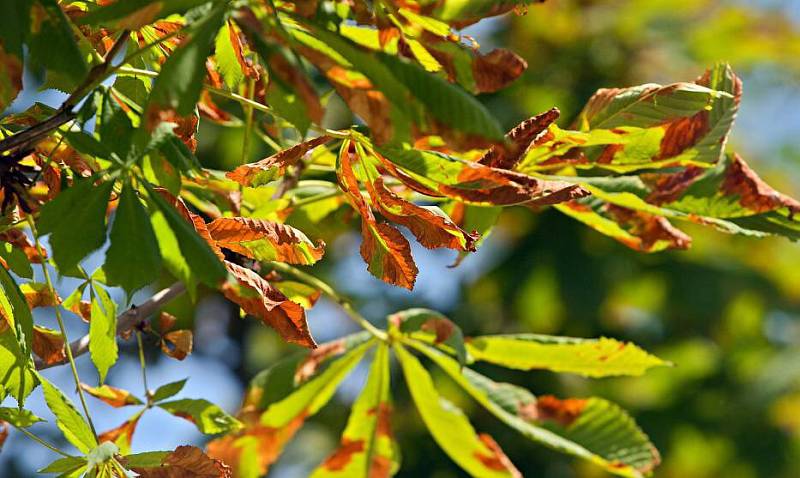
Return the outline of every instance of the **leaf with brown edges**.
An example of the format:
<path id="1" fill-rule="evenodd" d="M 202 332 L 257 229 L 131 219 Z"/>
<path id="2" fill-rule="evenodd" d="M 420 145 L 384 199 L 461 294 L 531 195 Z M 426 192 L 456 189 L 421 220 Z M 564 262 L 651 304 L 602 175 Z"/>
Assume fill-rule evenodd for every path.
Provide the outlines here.
<path id="1" fill-rule="evenodd" d="M 324 242 L 312 243 L 303 232 L 288 225 L 258 219 L 239 217 L 216 219 L 207 225 L 210 236 L 220 246 L 258 261 L 275 261 L 293 264 L 307 265 L 314 264 L 324 255 Z"/>
<path id="2" fill-rule="evenodd" d="M 210 458 L 198 448 L 184 445 L 177 448 L 163 459 L 159 467 L 135 467 L 131 470 L 137 473 L 142 478 L 229 478 L 233 476 L 230 468 L 221 460 Z"/>
<path id="3" fill-rule="evenodd" d="M 327 143 L 333 139 L 331 136 L 323 135 L 308 141 L 298 144 L 257 162 L 243 165 L 230 172 L 226 173 L 226 177 L 244 186 L 251 187 L 259 186 L 278 178 L 285 172 L 286 168 L 297 163 L 305 154 L 317 147 Z"/>
<path id="4" fill-rule="evenodd" d="M 272 286 L 262 277 L 250 270 L 226 261 L 227 270 L 237 279 L 237 284 L 226 284 L 222 290 L 225 297 L 237 304 L 247 313 L 254 316 L 277 331 L 284 340 L 306 347 L 315 348 L 316 344 L 309 331 L 304 310 L 301 306 L 287 299 L 282 293 Z"/>

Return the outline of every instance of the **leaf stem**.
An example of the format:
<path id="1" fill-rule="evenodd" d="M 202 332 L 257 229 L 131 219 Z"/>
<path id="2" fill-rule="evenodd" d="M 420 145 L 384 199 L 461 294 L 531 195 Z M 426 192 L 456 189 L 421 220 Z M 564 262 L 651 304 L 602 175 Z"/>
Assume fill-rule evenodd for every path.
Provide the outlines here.
<path id="1" fill-rule="evenodd" d="M 70 455 L 51 444 L 29 431 L 24 428 L 20 427 L 14 427 L 18 430 L 27 436 L 27 437 L 52 451 L 65 457 L 72 457 Z"/>
<path id="2" fill-rule="evenodd" d="M 71 347 L 67 346 L 65 349 L 68 361 L 70 365 L 73 377 L 79 398 L 82 405 L 85 416 L 94 436 L 97 437 L 97 433 L 93 423 L 83 391 L 81 387 L 81 383 L 72 351 Z M 47 266 L 47 261 L 42 261 L 41 265 L 46 285 L 50 293 L 55 297 L 57 296 Z M 58 306 L 54 308 L 57 321 L 60 331 L 65 341 L 68 342 L 68 337 L 61 311 L 61 307 Z M 38 233 L 32 216 L 28 216 L 28 221 L 34 240 L 34 244 L 38 251 L 42 251 Z"/>
<path id="3" fill-rule="evenodd" d="M 146 363 L 143 344 L 142 335 L 140 331 L 136 329 L 136 336 L 138 348 L 138 353 L 142 375 L 143 384 L 145 396 L 147 399 L 150 403 L 151 395 L 150 389 L 148 385 L 146 369 Z"/>
<path id="4" fill-rule="evenodd" d="M 341 195 L 342 191 L 337 189 L 332 191 L 312 196 L 295 201 L 292 202 L 290 206 L 293 207 L 300 207 L 320 201 Z"/>
<path id="5" fill-rule="evenodd" d="M 345 298 L 338 293 L 329 285 L 320 279 L 297 268 L 283 263 L 275 262 L 269 262 L 270 267 L 280 272 L 292 275 L 303 282 L 318 289 L 339 304 L 349 317 L 360 326 L 382 341 L 388 341 L 388 336 L 386 332 L 377 328 L 358 312 L 354 308 L 349 300 Z"/>

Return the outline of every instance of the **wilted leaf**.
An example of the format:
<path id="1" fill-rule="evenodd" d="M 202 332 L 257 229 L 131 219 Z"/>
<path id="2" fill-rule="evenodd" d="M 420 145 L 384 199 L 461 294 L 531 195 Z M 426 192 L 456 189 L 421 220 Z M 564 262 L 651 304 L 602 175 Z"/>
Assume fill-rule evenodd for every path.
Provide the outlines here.
<path id="1" fill-rule="evenodd" d="M 33 351 L 42 361 L 46 365 L 50 365 L 66 361 L 65 341 L 64 337 L 61 333 L 35 324 L 33 332 L 33 338 L 32 347 Z"/>
<path id="2" fill-rule="evenodd" d="M 45 283 L 38 283 L 31 282 L 20 285 L 20 289 L 25 297 L 26 302 L 31 309 L 38 307 L 53 307 L 58 305 L 62 302 L 60 297 Z"/>
<path id="3" fill-rule="evenodd" d="M 284 174 L 287 167 L 295 164 L 307 153 L 317 147 L 326 144 L 334 138 L 326 135 L 322 135 L 305 142 L 300 143 L 257 162 L 243 165 L 230 172 L 226 173 L 226 177 L 244 186 L 251 187 L 256 187 L 267 183 L 276 179 Z"/>
<path id="4" fill-rule="evenodd" d="M 312 348 L 316 345 L 309 331 L 304 311 L 301 306 L 288 300 L 284 295 L 256 273 L 243 267 L 227 262 L 228 269 L 236 279 L 238 285 L 226 284 L 222 291 L 225 297 L 236 303 L 247 313 L 254 316 L 273 328 L 280 334 L 283 339 L 289 342 Z"/>
<path id="5" fill-rule="evenodd" d="M 102 385 L 97 387 L 93 387 L 82 383 L 81 388 L 92 396 L 115 408 L 118 408 L 130 405 L 139 405 L 143 403 L 140 400 L 128 391 L 108 385 Z"/>
<path id="6" fill-rule="evenodd" d="M 457 357 L 462 366 L 467 360 L 467 353 L 461 328 L 442 314 L 429 309 L 416 308 L 395 313 L 388 317 L 389 323 L 401 333 L 411 335 L 416 338 L 425 340 L 436 345 L 448 347 Z"/>
<path id="7" fill-rule="evenodd" d="M 258 261 L 275 261 L 293 264 L 309 265 L 318 261 L 324 254 L 324 242 L 312 243 L 303 232 L 290 226 L 265 220 L 240 217 L 216 219 L 207 225 L 211 237 L 219 246 L 249 257 Z"/>
<path id="8" fill-rule="evenodd" d="M 167 355 L 177 360 L 182 360 L 191 354 L 193 346 L 193 334 L 191 330 L 177 330 L 168 332 L 162 335 L 161 340 L 161 350 Z"/>
<path id="9" fill-rule="evenodd" d="M 144 467 L 135 466 L 131 469 L 142 478 L 231 478 L 231 470 L 224 462 L 209 457 L 198 448 L 190 446 L 181 446 L 163 458 L 160 466 Z"/>
<path id="10" fill-rule="evenodd" d="M 137 427 L 139 421 L 145 410 L 143 410 L 136 413 L 132 417 L 116 427 L 99 434 L 98 439 L 101 443 L 110 442 L 114 444 L 118 447 L 118 451 L 124 454 L 130 452 L 132 439 Z"/>

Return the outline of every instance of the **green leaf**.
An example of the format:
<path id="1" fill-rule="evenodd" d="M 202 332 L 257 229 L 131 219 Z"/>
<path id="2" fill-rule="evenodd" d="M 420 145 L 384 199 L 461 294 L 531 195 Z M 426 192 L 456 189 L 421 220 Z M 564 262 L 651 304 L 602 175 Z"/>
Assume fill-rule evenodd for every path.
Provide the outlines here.
<path id="1" fill-rule="evenodd" d="M 168 402 L 161 402 L 158 406 L 171 414 L 185 418 L 195 424 L 200 432 L 207 434 L 227 433 L 240 429 L 243 425 L 235 418 L 231 416 L 216 405 L 204 399 L 181 399 Z"/>
<path id="2" fill-rule="evenodd" d="M 151 200 L 162 214 L 168 225 L 180 250 L 180 254 L 192 275 L 196 276 L 203 282 L 212 287 L 217 287 L 227 276 L 227 272 L 223 264 L 214 253 L 211 248 L 196 232 L 190 223 L 186 220 L 159 194 L 155 191 L 151 185 L 145 182 L 144 185 Z M 164 244 L 160 243 L 162 255 L 168 263 L 176 260 L 169 255 L 173 250 L 164 251 Z M 158 237 L 161 242 L 162 237 Z"/>
<path id="3" fill-rule="evenodd" d="M 108 370 L 115 364 L 118 358 L 116 305 L 104 288 L 95 286 L 91 288 L 91 317 L 89 335 L 89 349 L 92 361 L 98 369 L 101 385 L 105 380 Z"/>
<path id="4" fill-rule="evenodd" d="M 5 421 L 18 428 L 26 428 L 31 426 L 36 423 L 43 421 L 44 420 L 27 410 L 18 408 L 0 407 L 0 421 Z"/>
<path id="5" fill-rule="evenodd" d="M 393 346 L 402 367 L 408 389 L 419 412 L 426 426 L 436 442 L 454 462 L 472 476 L 491 477 L 510 477 L 519 476 L 519 472 L 508 466 L 490 466 L 489 464 L 503 464 L 504 455 L 499 455 L 499 449 L 487 435 L 478 435 L 463 412 L 439 395 L 429 374 L 417 359 L 397 342 Z"/>
<path id="6" fill-rule="evenodd" d="M 231 34 L 237 34 L 231 26 L 230 22 L 226 22 L 218 32 L 215 41 L 215 56 L 217 67 L 225 82 L 230 89 L 237 87 L 244 77 L 244 73 L 240 64 L 235 50 L 231 40 Z"/>
<path id="7" fill-rule="evenodd" d="M 205 74 L 205 61 L 210 51 L 212 42 L 218 29 L 222 25 L 227 6 L 226 2 L 220 2 L 214 7 L 192 27 L 189 37 L 171 54 L 163 65 L 159 75 L 154 82 L 149 101 L 148 109 L 174 109 L 181 117 L 193 112 L 202 88 L 202 84 Z"/>
<path id="8" fill-rule="evenodd" d="M 24 296 L 14 280 L 5 268 L 0 267 L 0 320 L 4 321 L 10 326 L 0 333 L 0 374 L 2 378 L 0 396 L 4 398 L 6 394 L 11 394 L 22 405 L 25 399 L 35 387 L 37 381 L 34 371 L 31 353 L 31 346 L 33 335 L 33 320 L 30 309 Z"/>
<path id="9" fill-rule="evenodd" d="M 35 68 L 42 68 L 65 79 L 66 84 L 60 86 L 75 85 L 85 78 L 88 72 L 88 64 L 76 40 L 76 30 L 72 29 L 68 20 L 55 0 L 35 0 L 31 2 L 21 2 L 30 9 L 27 14 L 30 23 L 26 23 L 27 41 L 30 65 Z M 52 83 L 52 78 L 48 77 L 48 83 Z"/>
<path id="10" fill-rule="evenodd" d="M 391 432 L 390 419 L 392 408 L 390 397 L 390 368 L 388 347 L 383 343 L 378 345 L 366 384 L 353 405 L 347 425 L 341 437 L 339 448 L 311 474 L 312 478 L 391 476 L 395 474 L 399 468 L 399 450 Z"/>
<path id="11" fill-rule="evenodd" d="M 125 158 L 130 150 L 135 130 L 128 115 L 112 94 L 110 87 L 104 91 L 102 95 L 95 98 L 98 103 L 97 114 L 96 130 L 99 136 L 102 148 L 106 148 L 112 152 L 117 154 L 118 158 Z"/>
<path id="12" fill-rule="evenodd" d="M 390 323 L 397 327 L 401 333 L 412 335 L 427 342 L 446 347 L 454 353 L 462 365 L 467 362 L 467 352 L 462 331 L 456 324 L 442 314 L 429 309 L 416 308 L 394 313 L 389 318 Z"/>
<path id="13" fill-rule="evenodd" d="M 49 408 L 56 417 L 56 423 L 58 427 L 63 433 L 65 438 L 83 453 L 87 453 L 98 445 L 97 440 L 89 426 L 70 400 L 56 387 L 44 378 L 39 376 L 44 392 L 44 397 Z"/>
<path id="14" fill-rule="evenodd" d="M 158 276 L 161 266 L 161 257 L 156 236 L 151 225 L 147 212 L 140 201 L 138 195 L 130 183 L 126 183 L 122 191 L 110 234 L 110 246 L 107 251 L 104 266 L 110 285 L 119 285 L 130 295 L 135 291 L 154 281 Z"/>
<path id="15" fill-rule="evenodd" d="M 167 2 L 156 0 L 127 0 L 123 2 L 115 2 L 90 10 L 87 14 L 76 19 L 77 23 L 83 25 L 95 25 L 122 26 L 135 30 L 142 26 L 176 13 L 183 13 L 192 8 L 208 2 L 208 0 L 171 0 Z"/>
<path id="16" fill-rule="evenodd" d="M 60 476 L 71 476 L 70 474 L 82 469 L 87 466 L 87 460 L 83 457 L 74 457 L 70 456 L 57 459 L 42 469 L 38 470 L 38 473 L 60 473 Z"/>
<path id="17" fill-rule="evenodd" d="M 163 385 L 156 389 L 152 396 L 152 402 L 158 402 L 164 400 L 173 396 L 180 392 L 186 384 L 187 379 L 183 379 L 178 381 L 173 382 Z"/>
<path id="18" fill-rule="evenodd" d="M 5 242 L 6 243 L 0 243 L 0 256 L 6 263 L 12 272 L 21 277 L 29 279 L 33 279 L 33 272 L 31 264 L 25 252 L 9 243 Z"/>
<path id="19" fill-rule="evenodd" d="M 197 279 L 181 251 L 181 247 L 179 242 L 164 214 L 155 208 L 150 208 L 151 212 L 151 223 L 158 242 L 160 252 L 165 268 L 177 279 L 186 285 L 189 296 L 194 299 L 196 295 Z"/>
<path id="20" fill-rule="evenodd" d="M 369 339 L 365 342 L 362 334 L 355 334 L 346 341 L 342 340 L 335 349 L 347 351 L 342 354 L 333 353 L 330 349 L 321 357 L 315 357 L 314 352 L 299 355 L 278 363 L 255 378 L 247 392 L 244 407 L 255 412 L 266 409 L 257 420 L 249 420 L 238 434 L 220 438 L 209 443 L 208 448 L 213 457 L 216 447 L 236 453 L 239 458 L 238 462 L 228 464 L 238 469 L 246 468 L 254 472 L 246 476 L 263 476 L 267 471 L 269 466 L 277 459 L 286 443 L 291 439 L 307 418 L 313 415 L 330 400 L 341 382 L 361 360 L 367 351 L 375 345 L 374 339 Z M 323 361 L 333 356 L 337 356 L 326 369 L 309 380 L 298 383 L 295 379 L 300 371 L 297 363 L 304 357 Z M 326 345 L 322 345 L 316 350 L 326 350 Z M 348 345 L 354 345 L 352 349 L 348 349 Z"/>
<path id="21" fill-rule="evenodd" d="M 114 181 L 106 181 L 98 186 L 94 186 L 92 178 L 78 181 L 71 187 L 62 191 L 57 197 L 43 206 L 40 213 L 38 224 L 39 233 L 43 235 L 51 234 L 50 241 L 54 260 L 60 271 L 69 271 L 76 267 L 88 254 L 100 248 L 106 240 L 106 212 Z"/>
<path id="22" fill-rule="evenodd" d="M 170 452 L 166 451 L 152 451 L 141 453 L 126 455 L 125 460 L 128 468 L 144 468 L 159 467 Z"/>
<path id="23" fill-rule="evenodd" d="M 586 459 L 603 467 L 611 473 L 628 477 L 641 477 L 651 471 L 661 461 L 658 452 L 649 440 L 627 413 L 617 406 L 605 400 L 596 398 L 559 400 L 552 397 L 542 397 L 538 399 L 525 389 L 506 383 L 498 383 L 468 368 L 459 366 L 458 362 L 441 352 L 419 342 L 404 341 L 428 357 L 480 404 L 499 419 L 529 439 L 558 451 Z"/>
<path id="24" fill-rule="evenodd" d="M 627 375 L 634 376 L 643 375 L 649 368 L 670 364 L 650 354 L 633 344 L 606 338 L 592 340 L 528 334 L 474 337 L 467 342 L 467 349 L 471 357 L 477 361 L 484 361 L 510 368 L 524 370 L 545 369 L 557 372 L 573 373 L 589 377 L 601 377 Z"/>

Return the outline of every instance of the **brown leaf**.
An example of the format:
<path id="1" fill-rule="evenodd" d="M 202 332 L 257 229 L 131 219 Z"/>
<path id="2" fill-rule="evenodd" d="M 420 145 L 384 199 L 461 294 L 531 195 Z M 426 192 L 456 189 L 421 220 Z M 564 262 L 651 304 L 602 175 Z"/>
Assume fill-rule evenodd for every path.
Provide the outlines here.
<path id="1" fill-rule="evenodd" d="M 86 300 L 82 300 L 75 303 L 70 306 L 70 310 L 81 318 L 84 322 L 89 323 L 91 319 L 91 302 Z"/>
<path id="2" fill-rule="evenodd" d="M 36 248 L 31 242 L 22 230 L 13 228 L 0 232 L 0 241 L 9 243 L 14 247 L 24 252 L 26 256 L 31 263 L 40 264 L 47 258 L 47 254 L 45 250 Z"/>
<path id="3" fill-rule="evenodd" d="M 334 139 L 328 135 L 323 135 L 302 143 L 298 144 L 264 159 L 254 163 L 245 164 L 226 174 L 226 177 L 245 186 L 253 186 L 255 182 L 262 183 L 258 176 L 263 176 L 267 178 L 265 182 L 269 181 L 283 174 L 288 166 L 295 164 L 309 151 Z"/>
<path id="4" fill-rule="evenodd" d="M 307 265 L 315 263 L 324 255 L 324 242 L 320 241 L 316 246 L 306 237 L 304 233 L 288 225 L 258 219 L 239 217 L 216 219 L 207 225 L 210 235 L 219 246 L 256 260 L 273 260 L 286 263 Z M 256 241 L 266 241 L 261 243 Z"/>
<path id="5" fill-rule="evenodd" d="M 38 307 L 51 307 L 59 305 L 62 301 L 58 295 L 44 283 L 26 283 L 21 289 L 30 308 L 32 309 Z"/>
<path id="6" fill-rule="evenodd" d="M 516 468 L 494 439 L 489 434 L 481 433 L 478 438 L 491 450 L 492 454 L 488 456 L 475 452 L 477 458 L 488 468 L 495 471 L 506 472 L 511 476 L 515 478 L 522 478 L 522 474 Z"/>
<path id="7" fill-rule="evenodd" d="M 46 365 L 50 365 L 66 361 L 65 341 L 63 335 L 58 332 L 36 325 L 38 326 L 34 326 L 32 344 L 32 348 L 34 352 Z"/>
<path id="8" fill-rule="evenodd" d="M 328 342 L 313 350 L 299 363 L 294 375 L 294 382 L 297 384 L 305 382 L 311 377 L 315 375 L 321 364 L 329 358 L 344 353 L 346 349 L 344 338 L 334 341 Z"/>
<path id="9" fill-rule="evenodd" d="M 171 314 L 162 311 L 159 315 L 158 323 L 159 325 L 159 330 L 162 334 L 171 331 L 177 321 L 177 318 Z"/>
<path id="10" fill-rule="evenodd" d="M 219 107 L 213 100 L 209 92 L 205 90 L 201 93 L 200 99 L 197 104 L 200 115 L 216 123 L 226 125 L 231 122 L 231 118 L 230 114 Z"/>
<path id="11" fill-rule="evenodd" d="M 249 50 L 242 36 L 240 31 L 234 22 L 228 19 L 229 35 L 230 39 L 235 55 L 243 73 L 247 77 L 256 80 L 260 80 L 260 74 L 251 59 L 245 57 L 245 51 Z"/>
<path id="12" fill-rule="evenodd" d="M 505 49 L 496 49 L 485 55 L 477 54 L 475 59 L 472 64 L 472 69 L 478 92 L 483 93 L 488 93 L 495 92 L 506 87 L 520 76 L 527 68 L 527 62 L 515 53 Z"/>
<path id="13" fill-rule="evenodd" d="M 137 413 L 135 416 L 116 427 L 98 435 L 98 440 L 101 444 L 107 441 L 117 444 L 122 450 L 129 449 L 137 426 L 142 413 Z"/>
<path id="14" fill-rule="evenodd" d="M 276 330 L 286 341 L 314 349 L 316 345 L 309 331 L 304 311 L 302 307 L 286 298 L 283 294 L 254 272 L 238 265 L 226 262 L 227 269 L 237 279 L 238 287 L 227 283 L 222 290 L 225 297 L 237 304 L 247 313 L 259 319 Z"/>
<path id="15" fill-rule="evenodd" d="M 800 202 L 775 190 L 762 180 L 742 159 L 738 154 L 734 154 L 732 161 L 726 170 L 721 190 L 725 195 L 739 196 L 739 203 L 745 208 L 758 213 L 767 212 L 784 207 L 788 208 L 791 214 L 797 213 L 800 209 Z"/>
<path id="16" fill-rule="evenodd" d="M 119 408 L 131 405 L 141 404 L 141 401 L 131 394 L 129 391 L 108 385 L 104 385 L 97 387 L 93 387 L 83 383 L 80 384 L 81 389 L 98 399 L 115 408 Z"/>
<path id="17" fill-rule="evenodd" d="M 198 126 L 199 118 L 197 114 L 191 114 L 187 116 L 179 116 L 174 109 L 166 109 L 148 108 L 147 115 L 147 127 L 149 131 L 152 131 L 162 122 L 172 123 L 176 125 L 172 132 L 193 152 L 196 152 L 197 144 L 196 134 Z"/>
<path id="18" fill-rule="evenodd" d="M 658 241 L 665 241 L 669 244 L 668 248 L 681 249 L 688 249 L 692 241 L 691 237 L 672 225 L 666 218 L 641 211 L 634 210 L 614 205 L 608 204 L 605 211 L 619 224 L 637 238 L 635 240 L 621 241 L 630 248 L 644 252 L 649 252 Z"/>
<path id="19" fill-rule="evenodd" d="M 476 233 L 468 233 L 455 224 L 445 215 L 404 200 L 387 188 L 384 183 L 382 178 L 378 177 L 373 184 L 366 184 L 374 206 L 385 217 L 393 222 L 407 226 L 422 246 L 430 249 L 437 248 L 448 248 L 460 251 L 475 251 L 475 244 L 480 236 Z"/>
<path id="20" fill-rule="evenodd" d="M 161 342 L 161 350 L 167 355 L 177 360 L 184 360 L 187 356 L 191 354 L 193 346 L 193 333 L 189 330 L 175 330 L 162 335 Z"/>
<path id="21" fill-rule="evenodd" d="M 233 476 L 230 468 L 222 461 L 211 458 L 202 452 L 199 448 L 184 445 L 179 447 L 163 459 L 161 466 L 150 468 L 132 468 L 134 472 L 138 473 L 141 478 L 229 478 Z"/>
<path id="22" fill-rule="evenodd" d="M 361 194 L 358 181 L 353 171 L 351 162 L 355 151 L 349 147 L 344 149 L 340 157 L 341 166 L 338 172 L 340 186 L 346 191 L 348 198 L 361 215 L 362 219 L 362 241 L 360 252 L 367 265 L 367 269 L 376 277 L 390 284 L 397 285 L 412 290 L 418 271 L 411 255 L 410 245 L 406 239 L 398 230 L 386 223 L 378 223 L 369 207 Z"/>
<path id="23" fill-rule="evenodd" d="M 0 71 L 2 71 L 2 75 L 0 75 L 0 111 L 5 111 L 17 96 L 23 87 L 22 79 L 23 67 L 21 59 L 15 55 L 7 53 L 1 44 L 0 47 Z"/>
<path id="24" fill-rule="evenodd" d="M 560 112 L 557 107 L 523 121 L 506 134 L 506 144 L 492 147 L 477 161 L 482 164 L 502 169 L 512 169 L 528 149 L 532 145 L 548 131 L 548 127 L 559 118 Z"/>

